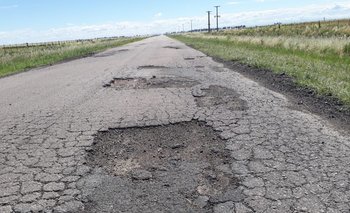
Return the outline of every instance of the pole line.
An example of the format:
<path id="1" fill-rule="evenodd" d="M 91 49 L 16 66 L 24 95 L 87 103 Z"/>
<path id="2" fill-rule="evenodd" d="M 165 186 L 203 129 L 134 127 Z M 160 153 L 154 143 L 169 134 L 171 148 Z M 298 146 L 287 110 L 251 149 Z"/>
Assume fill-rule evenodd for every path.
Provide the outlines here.
<path id="1" fill-rule="evenodd" d="M 210 33 L 211 32 L 210 21 L 210 17 L 211 11 L 207 11 L 208 15 L 208 32 Z"/>
<path id="2" fill-rule="evenodd" d="M 219 12 L 219 7 L 221 6 L 214 6 L 216 9 L 216 17 L 215 15 L 216 21 L 216 26 L 218 32 L 219 30 L 219 17 L 220 19 Z"/>

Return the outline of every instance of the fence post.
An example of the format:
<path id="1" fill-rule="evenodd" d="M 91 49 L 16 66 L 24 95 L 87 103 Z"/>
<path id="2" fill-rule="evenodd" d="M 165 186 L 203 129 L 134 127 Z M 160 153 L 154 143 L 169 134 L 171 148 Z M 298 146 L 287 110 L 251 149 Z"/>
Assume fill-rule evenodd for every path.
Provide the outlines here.
<path id="1" fill-rule="evenodd" d="M 321 28 L 321 21 L 318 22 L 319 28 Z"/>

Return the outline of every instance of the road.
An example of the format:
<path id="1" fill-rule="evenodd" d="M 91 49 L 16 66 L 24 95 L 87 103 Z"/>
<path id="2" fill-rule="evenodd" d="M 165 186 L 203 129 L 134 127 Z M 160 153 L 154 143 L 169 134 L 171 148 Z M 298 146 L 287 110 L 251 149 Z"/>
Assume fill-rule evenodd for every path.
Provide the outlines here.
<path id="1" fill-rule="evenodd" d="M 267 89 L 232 70 L 228 69 L 201 53 L 165 36 L 159 36 L 110 50 L 94 56 L 42 68 L 0 79 L 0 212 L 102 212 L 278 212 L 349 212 L 350 206 L 349 174 L 350 170 L 350 144 L 349 133 L 340 130 L 310 112 L 296 109 L 285 96 Z M 156 168 L 150 164 L 161 165 Z"/>

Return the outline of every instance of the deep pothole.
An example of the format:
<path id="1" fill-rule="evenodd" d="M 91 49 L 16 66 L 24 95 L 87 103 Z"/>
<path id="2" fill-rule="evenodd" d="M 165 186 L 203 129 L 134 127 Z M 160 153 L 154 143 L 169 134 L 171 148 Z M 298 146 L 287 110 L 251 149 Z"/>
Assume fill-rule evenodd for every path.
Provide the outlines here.
<path id="1" fill-rule="evenodd" d="M 88 157 L 88 164 L 93 167 L 101 167 L 112 177 L 96 189 L 89 198 L 91 206 L 87 206 L 88 212 L 101 212 L 107 209 L 122 212 L 212 212 L 214 204 L 226 202 L 237 202 L 242 200 L 242 194 L 238 187 L 238 180 L 234 175 L 230 167 L 231 157 L 229 151 L 225 149 L 225 142 L 211 128 L 200 122 L 192 121 L 172 125 L 138 128 L 115 129 L 98 133 L 95 138 L 93 148 Z"/>
<path id="2" fill-rule="evenodd" d="M 104 87 L 109 88 L 113 88 L 119 90 L 141 89 L 160 88 L 183 88 L 192 87 L 199 84 L 199 82 L 190 79 L 178 77 L 174 78 L 168 77 L 161 77 L 159 78 L 155 76 L 154 75 L 151 79 L 141 78 L 115 78 L 107 84 L 104 85 Z"/>
<path id="3" fill-rule="evenodd" d="M 248 108 L 247 103 L 247 102 L 241 99 L 239 94 L 232 89 L 220 86 L 211 86 L 207 89 L 201 89 L 204 93 L 204 95 L 195 98 L 198 107 L 206 107 L 211 108 L 209 107 L 223 106 L 229 110 L 232 111 L 243 111 L 247 109 Z"/>

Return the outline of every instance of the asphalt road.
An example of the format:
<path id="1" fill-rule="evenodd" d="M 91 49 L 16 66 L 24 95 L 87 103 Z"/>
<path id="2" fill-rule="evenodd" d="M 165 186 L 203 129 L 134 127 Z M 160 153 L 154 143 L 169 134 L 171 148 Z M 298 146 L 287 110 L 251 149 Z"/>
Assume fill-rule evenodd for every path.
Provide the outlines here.
<path id="1" fill-rule="evenodd" d="M 135 206 L 133 192 L 127 189 L 133 182 L 117 181 L 118 176 L 113 176 L 99 168 L 92 168 L 86 157 L 94 148 L 95 135 L 113 128 L 141 127 L 174 124 L 181 122 L 203 122 L 216 131 L 225 144 L 225 150 L 230 152 L 229 172 L 236 181 L 236 186 L 230 197 L 215 202 L 203 189 L 203 185 L 198 185 L 199 198 L 193 202 L 180 194 L 177 199 L 186 199 L 190 203 L 176 207 L 176 203 L 170 202 L 161 208 L 157 204 L 157 193 L 152 193 L 154 205 L 149 207 L 150 213 L 153 208 L 160 212 L 168 212 L 172 209 L 178 212 L 196 212 L 190 207 L 195 202 L 209 212 L 349 212 L 350 206 L 349 174 L 350 170 L 350 144 L 349 133 L 340 130 L 310 112 L 298 110 L 282 95 L 267 89 L 218 63 L 203 54 L 167 37 L 162 36 L 151 38 L 108 51 L 98 55 L 31 71 L 0 79 L 0 212 L 92 212 L 95 207 L 101 212 L 136 212 L 141 209 L 120 209 L 115 203 L 122 202 Z M 135 179 L 149 181 L 153 175 L 147 170 Z M 143 78 L 146 82 L 129 80 L 136 77 Z M 120 184 L 118 190 L 110 190 L 115 184 Z M 195 130 L 201 126 L 191 124 Z"/>

